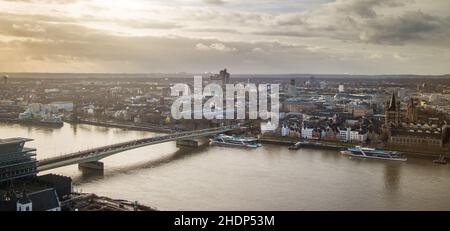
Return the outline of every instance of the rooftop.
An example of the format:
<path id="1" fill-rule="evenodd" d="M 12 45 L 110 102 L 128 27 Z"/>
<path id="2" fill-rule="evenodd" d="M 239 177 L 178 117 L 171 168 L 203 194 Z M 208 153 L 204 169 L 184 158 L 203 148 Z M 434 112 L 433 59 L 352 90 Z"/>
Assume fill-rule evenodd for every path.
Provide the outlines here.
<path id="1" fill-rule="evenodd" d="M 5 144 L 14 144 L 24 142 L 33 141 L 33 139 L 17 137 L 15 138 L 10 138 L 4 139 L 0 139 L 0 145 Z"/>
<path id="2" fill-rule="evenodd" d="M 47 210 L 56 208 L 60 207 L 60 206 L 56 192 L 53 188 L 48 188 L 40 191 L 34 192 L 33 192 L 27 195 L 29 199 L 33 202 L 33 210 L 36 211 L 47 211 Z"/>

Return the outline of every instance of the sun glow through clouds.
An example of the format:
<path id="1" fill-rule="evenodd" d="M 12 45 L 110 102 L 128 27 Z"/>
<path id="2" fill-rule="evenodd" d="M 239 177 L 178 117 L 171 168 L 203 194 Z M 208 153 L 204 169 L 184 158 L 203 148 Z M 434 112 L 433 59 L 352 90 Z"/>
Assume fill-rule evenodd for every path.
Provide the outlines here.
<path id="1" fill-rule="evenodd" d="M 152 1 L 138 0 L 110 0 L 20 1 L 10 1 L 0 0 L 0 51 L 8 52 L 8 57 L 1 57 L 0 71 L 50 71 L 54 68 L 60 70 L 63 63 L 66 72 L 94 72 L 106 70 L 113 72 L 179 72 L 201 72 L 229 66 L 239 73 L 344 73 L 349 72 L 366 74 L 411 73 L 443 74 L 449 72 L 450 52 L 449 44 L 450 28 L 449 2 L 442 0 L 427 5 L 425 1 L 396 0 L 392 1 L 363 1 L 351 0 L 323 1 L 227 0 L 221 1 L 199 0 Z M 46 60 L 45 68 L 37 63 Z"/>

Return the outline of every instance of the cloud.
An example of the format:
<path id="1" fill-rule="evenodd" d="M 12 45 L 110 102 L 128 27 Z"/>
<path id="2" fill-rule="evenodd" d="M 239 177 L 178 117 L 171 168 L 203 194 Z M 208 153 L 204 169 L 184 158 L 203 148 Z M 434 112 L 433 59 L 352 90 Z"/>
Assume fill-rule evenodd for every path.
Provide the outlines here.
<path id="1" fill-rule="evenodd" d="M 77 0 L 66 0 L 75 4 L 59 4 L 52 0 L 1 1 L 0 17 L 0 71 L 60 71 L 93 72 L 97 71 L 116 72 L 134 72 L 215 71 L 226 66 L 235 72 L 263 72 L 356 73 L 441 73 L 450 72 L 448 65 L 450 61 L 450 23 L 449 2 L 445 0 L 434 0 L 432 4 L 414 0 L 356 0 L 316 1 L 306 8 L 310 1 L 251 0 L 247 1 L 231 0 L 210 2 L 221 7 L 212 7 L 203 1 L 185 0 L 170 1 L 156 0 L 151 2 L 118 0 L 113 4 L 105 4 L 101 1 Z M 24 7 L 29 9 L 25 14 Z"/>
<path id="2" fill-rule="evenodd" d="M 33 33 L 45 33 L 46 31 L 42 26 L 34 24 L 35 25 L 29 24 L 12 24 L 12 29 L 15 30 L 20 30 Z"/>
<path id="3" fill-rule="evenodd" d="M 256 47 L 252 49 L 252 52 L 256 53 L 260 53 L 264 52 L 264 49 L 257 47 Z"/>
<path id="4" fill-rule="evenodd" d="M 65 4 L 84 1 L 90 1 L 88 0 L 3 0 L 1 1 L 12 2 L 17 2 L 34 3 L 38 3 L 43 4 L 47 3 L 56 4 Z"/>
<path id="5" fill-rule="evenodd" d="M 207 50 L 205 51 L 214 50 L 222 52 L 226 52 L 235 51 L 238 49 L 232 47 L 228 47 L 222 43 L 213 43 L 209 45 L 204 45 L 203 43 L 199 43 L 195 45 L 195 48 L 199 50 Z"/>
<path id="6" fill-rule="evenodd" d="M 121 36 L 76 24 L 60 23 L 50 23 L 43 21 L 34 21 L 25 17 L 9 17 L 4 15 L 0 19 L 0 27 L 6 29 L 2 31 L 2 36 L 10 36 L 13 40 L 0 42 L 0 50 L 3 54 L 0 58 L 0 71 L 10 71 L 12 67 L 19 71 L 38 71 L 95 72 L 99 71 L 116 72 L 166 72 L 171 70 L 188 71 L 214 71 L 225 66 L 230 66 L 236 71 L 245 72 L 250 68 L 255 71 L 259 65 L 266 66 L 257 70 L 269 71 L 274 67 L 265 63 L 276 63 L 283 59 L 284 54 L 275 54 L 279 52 L 298 49 L 297 47 L 275 42 L 227 42 L 214 39 L 200 39 L 177 36 L 166 37 L 148 36 Z M 261 56 L 255 53 L 260 49 L 273 54 L 268 56 Z M 290 64 L 285 70 L 291 69 L 294 65 Z M 284 62 L 280 67 L 287 66 Z M 244 63 L 252 63 L 250 66 Z"/>
<path id="7" fill-rule="evenodd" d="M 379 15 L 375 8 L 385 7 L 392 8 L 404 6 L 406 1 L 392 0 L 348 0 L 344 1 L 340 0 L 335 3 L 330 5 L 338 12 L 347 15 L 356 15 L 363 18 L 373 18 Z"/>
<path id="8" fill-rule="evenodd" d="M 183 28 L 183 26 L 179 23 L 167 21 L 151 20 L 127 20 L 125 21 L 119 21 L 117 24 L 128 27 L 140 29 L 172 29 Z"/>
<path id="9" fill-rule="evenodd" d="M 367 58 L 370 59 L 380 59 L 384 57 L 383 54 L 379 53 L 372 53 L 368 55 Z"/>
<path id="10" fill-rule="evenodd" d="M 412 42 L 431 41 L 436 38 L 450 36 L 450 17 L 440 17 L 427 14 L 419 11 L 414 12 L 406 12 L 403 14 L 398 16 L 384 17 L 373 21 L 367 22 L 361 26 L 363 28 L 359 37 L 361 41 L 366 42 L 382 44 L 398 45 L 402 45 L 407 42 Z"/>
<path id="11" fill-rule="evenodd" d="M 227 33 L 236 34 L 240 34 L 240 32 L 239 31 L 234 29 L 220 28 L 188 28 L 184 30 L 186 31 L 195 32 L 200 32 L 217 33 Z"/>
<path id="12" fill-rule="evenodd" d="M 320 37 L 336 39 L 343 41 L 368 43 L 377 44 L 400 45 L 407 43 L 420 43 L 432 45 L 449 46 L 448 39 L 443 39 L 450 36 L 450 13 L 443 15 L 434 15 L 433 12 L 424 12 L 417 7 L 406 7 L 408 0 L 404 1 L 396 0 L 339 0 L 311 11 L 299 13 L 293 13 L 276 16 L 273 20 L 272 26 L 261 31 L 254 32 L 254 34 L 272 36 L 307 37 Z"/>
<path id="13" fill-rule="evenodd" d="M 72 72 L 166 72 L 183 71 L 192 72 L 215 71 L 226 66 L 231 68 L 234 73 L 271 73 L 283 70 L 282 72 L 293 72 L 298 68 L 305 68 L 317 60 L 325 63 L 330 61 L 327 57 L 319 59 L 318 55 L 312 54 L 302 46 L 276 42 L 229 42 L 213 39 L 199 39 L 176 36 L 168 37 L 144 36 L 121 36 L 78 25 L 57 24 L 41 22 L 34 22 L 34 26 L 42 28 L 45 32 L 28 31 L 27 27 L 14 28 L 10 27 L 3 33 L 18 39 L 0 43 L 0 50 L 3 54 L 0 58 L 0 71 L 11 71 L 13 67 L 17 71 L 24 71 L 53 72 L 57 71 Z M 2 26 L 23 23 L 33 23 L 25 21 L 7 21 L 1 20 Z"/>
<path id="14" fill-rule="evenodd" d="M 222 5 L 226 3 L 226 1 L 222 0 L 204 0 L 202 1 L 208 4 L 221 5 Z"/>
<path id="15" fill-rule="evenodd" d="M 410 59 L 410 58 L 400 53 L 394 53 L 393 56 L 396 60 L 401 61 L 406 61 Z"/>

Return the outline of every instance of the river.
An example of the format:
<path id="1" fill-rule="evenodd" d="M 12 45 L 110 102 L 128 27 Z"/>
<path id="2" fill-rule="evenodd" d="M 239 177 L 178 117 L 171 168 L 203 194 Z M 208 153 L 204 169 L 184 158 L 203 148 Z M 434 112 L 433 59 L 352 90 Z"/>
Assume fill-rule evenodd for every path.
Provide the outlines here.
<path id="1" fill-rule="evenodd" d="M 104 159 L 105 171 L 103 176 L 83 175 L 76 165 L 48 171 L 40 174 L 52 172 L 73 177 L 75 191 L 90 192 L 109 197 L 134 201 L 163 210 L 450 210 L 450 165 L 435 165 L 431 160 L 410 158 L 407 162 L 400 162 L 349 158 L 341 156 L 335 151 L 308 149 L 292 151 L 283 146 L 265 144 L 262 148 L 249 150 L 205 145 L 197 149 L 177 148 L 174 142 L 170 142 L 127 151 Z M 109 128 L 87 125 L 72 125 L 67 123 L 61 128 L 49 128 L 19 125 L 0 124 L 0 138 L 25 137 L 35 139 L 26 146 L 37 148 L 38 160 L 66 153 L 118 142 L 159 135 L 156 133 Z"/>

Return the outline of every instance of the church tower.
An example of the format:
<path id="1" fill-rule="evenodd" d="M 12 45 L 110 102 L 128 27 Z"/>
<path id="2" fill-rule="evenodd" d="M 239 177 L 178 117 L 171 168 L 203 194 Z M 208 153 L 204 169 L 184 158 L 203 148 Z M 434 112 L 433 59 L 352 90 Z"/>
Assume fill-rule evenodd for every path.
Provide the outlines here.
<path id="1" fill-rule="evenodd" d="M 390 100 L 386 102 L 385 109 L 385 124 L 390 127 L 396 127 L 400 125 L 400 101 L 397 101 L 396 98 L 395 93 L 393 93 Z"/>
<path id="2" fill-rule="evenodd" d="M 416 106 L 416 104 L 413 98 L 412 97 L 408 103 L 406 119 L 409 123 L 417 123 L 418 118 L 418 114 Z"/>
<path id="3" fill-rule="evenodd" d="M 32 201 L 30 200 L 25 192 L 25 190 L 22 194 L 22 197 L 17 201 L 16 206 L 16 211 L 32 211 Z"/>

